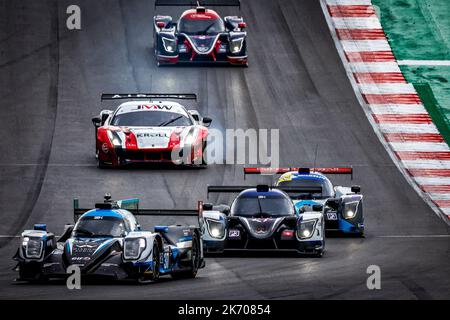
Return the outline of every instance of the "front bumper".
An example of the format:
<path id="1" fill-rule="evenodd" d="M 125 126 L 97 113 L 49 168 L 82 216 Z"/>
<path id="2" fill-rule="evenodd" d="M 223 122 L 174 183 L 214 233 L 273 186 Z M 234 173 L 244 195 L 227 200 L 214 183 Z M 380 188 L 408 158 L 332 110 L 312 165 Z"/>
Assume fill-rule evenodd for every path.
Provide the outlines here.
<path id="1" fill-rule="evenodd" d="M 130 164 L 155 163 L 162 163 L 180 165 L 178 164 L 183 164 L 183 158 L 181 154 L 179 159 L 172 159 L 172 149 L 152 149 L 130 150 L 123 149 L 119 147 L 119 148 L 110 149 L 107 154 L 104 153 L 99 155 L 101 161 L 105 164 L 111 166 L 122 166 Z M 192 164 L 201 164 L 202 162 L 203 152 L 198 154 L 190 155 L 193 159 L 191 160 Z"/>
<path id="2" fill-rule="evenodd" d="M 293 251 L 304 254 L 314 254 L 323 252 L 325 248 L 325 244 L 323 240 L 312 240 L 310 241 L 306 240 L 302 241 L 294 240 L 277 240 L 273 239 L 241 241 L 227 240 L 220 241 L 206 240 L 203 243 L 205 252 L 210 253 L 222 253 L 225 251 Z"/>
<path id="3" fill-rule="evenodd" d="M 207 63 L 216 64 L 220 64 L 237 65 L 244 66 L 248 64 L 248 56 L 230 56 L 226 54 L 221 54 L 213 55 L 209 54 L 202 55 L 198 54 L 193 57 L 189 54 L 182 54 L 175 56 L 157 55 L 157 61 L 159 65 L 166 65 L 183 64 L 185 63 L 190 64 L 194 63 L 202 64 Z"/>
<path id="4" fill-rule="evenodd" d="M 326 220 L 325 223 L 325 231 L 330 232 L 339 232 L 345 234 L 351 234 L 360 235 L 364 234 L 364 232 L 365 228 L 364 223 L 359 220 L 346 220 L 342 218 L 340 218 L 337 220 L 330 221 Z"/>
<path id="5" fill-rule="evenodd" d="M 137 279 L 143 276 L 150 275 L 152 272 L 153 262 L 151 261 L 143 263 L 123 262 L 119 254 L 118 256 L 113 256 L 93 267 L 86 269 L 83 265 L 79 265 L 80 271 L 82 278 L 110 278 L 116 280 Z M 42 263 L 26 262 L 19 262 L 18 267 L 22 269 L 21 276 L 16 280 L 23 281 L 37 280 L 36 279 L 37 274 L 41 277 L 49 279 L 55 278 L 68 278 L 71 274 L 67 272 L 68 265 L 67 267 L 62 260 L 56 262 L 54 258 L 52 261 Z"/>

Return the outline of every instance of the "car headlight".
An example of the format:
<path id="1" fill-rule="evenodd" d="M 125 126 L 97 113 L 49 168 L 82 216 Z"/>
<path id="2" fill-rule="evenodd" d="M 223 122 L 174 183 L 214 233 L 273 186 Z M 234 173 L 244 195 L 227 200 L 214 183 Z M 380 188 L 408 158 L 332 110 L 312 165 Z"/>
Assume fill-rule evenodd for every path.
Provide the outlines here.
<path id="1" fill-rule="evenodd" d="M 242 49 L 244 38 L 241 38 L 237 39 L 231 40 L 231 44 L 230 48 L 232 53 L 239 53 Z"/>
<path id="2" fill-rule="evenodd" d="M 301 222 L 297 231 L 297 234 L 300 239 L 307 239 L 312 237 L 314 233 L 315 229 L 315 226 L 317 222 L 317 219 L 312 219 L 314 220 L 309 220 L 303 221 Z"/>
<path id="3" fill-rule="evenodd" d="M 117 132 L 114 132 L 110 130 L 108 130 L 107 133 L 108 137 L 113 145 L 113 146 L 117 147 L 122 145 L 122 142 Z"/>
<path id="4" fill-rule="evenodd" d="M 25 250 L 25 254 L 26 258 L 34 259 L 38 259 L 42 257 L 43 249 L 44 246 L 41 238 L 24 237 L 22 241 L 22 244 Z"/>
<path id="5" fill-rule="evenodd" d="M 344 208 L 343 215 L 345 219 L 351 219 L 355 217 L 357 212 L 359 202 L 357 201 L 353 201 L 355 202 L 351 202 L 345 203 Z"/>
<path id="6" fill-rule="evenodd" d="M 143 238 L 128 238 L 130 239 L 125 239 L 124 250 L 124 258 L 127 260 L 135 260 L 139 259 L 142 252 L 146 247 L 146 240 Z"/>
<path id="7" fill-rule="evenodd" d="M 221 239 L 219 238 L 223 238 L 225 231 L 225 227 L 224 223 L 215 220 L 207 219 L 206 220 L 209 234 L 214 238 Z"/>
<path id="8" fill-rule="evenodd" d="M 175 39 L 171 39 L 163 37 L 162 36 L 162 40 L 165 51 L 168 52 L 172 53 L 175 52 L 176 46 L 176 41 Z"/>

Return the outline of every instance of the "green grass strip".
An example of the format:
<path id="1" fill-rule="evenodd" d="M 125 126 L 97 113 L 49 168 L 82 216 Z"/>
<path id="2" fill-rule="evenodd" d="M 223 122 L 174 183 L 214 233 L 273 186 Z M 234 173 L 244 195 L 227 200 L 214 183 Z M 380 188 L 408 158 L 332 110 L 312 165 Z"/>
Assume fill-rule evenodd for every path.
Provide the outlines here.
<path id="1" fill-rule="evenodd" d="M 448 120 L 445 116 L 443 112 L 441 107 L 437 101 L 434 95 L 430 85 L 427 83 L 413 83 L 413 84 L 423 103 L 431 118 L 446 142 L 450 145 L 450 124 Z"/>

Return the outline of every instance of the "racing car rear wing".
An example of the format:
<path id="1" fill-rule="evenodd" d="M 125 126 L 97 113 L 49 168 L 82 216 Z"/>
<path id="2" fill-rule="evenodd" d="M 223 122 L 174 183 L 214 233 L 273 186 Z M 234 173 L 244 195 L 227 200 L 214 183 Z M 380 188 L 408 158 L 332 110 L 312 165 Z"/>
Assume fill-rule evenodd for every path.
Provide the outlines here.
<path id="1" fill-rule="evenodd" d="M 330 167 L 312 168 L 290 167 L 283 167 L 285 168 L 280 167 L 276 168 L 266 167 L 248 167 L 244 169 L 244 177 L 248 174 L 259 174 L 264 175 L 283 174 L 289 172 L 296 171 L 300 173 L 304 173 L 308 174 L 311 172 L 317 172 L 325 174 L 346 174 L 351 176 L 351 180 L 353 180 L 353 167 Z"/>
<path id="2" fill-rule="evenodd" d="M 261 192 L 266 192 L 272 189 L 278 189 L 290 194 L 295 193 L 322 193 L 322 186 L 294 186 L 296 187 L 278 186 L 258 185 L 256 186 L 208 186 L 207 191 L 208 199 L 209 197 L 209 193 L 239 193 L 245 190 L 256 188 L 256 191 Z"/>
<path id="3" fill-rule="evenodd" d="M 197 95 L 193 93 L 103 93 L 101 96 L 101 101 L 108 100 L 132 99 L 171 99 L 192 100 L 197 100 Z"/>
<path id="4" fill-rule="evenodd" d="M 155 0 L 155 7 L 160 6 L 236 6 L 240 8 L 240 0 Z"/>
<path id="5" fill-rule="evenodd" d="M 134 215 L 139 216 L 186 216 L 197 217 L 201 216 L 203 209 L 203 202 L 198 200 L 198 205 L 197 209 L 145 209 L 139 208 L 139 199 L 135 198 L 116 201 L 110 201 L 110 196 L 106 195 L 105 198 L 105 202 L 95 204 L 95 209 L 124 209 L 130 212 Z M 77 222 L 81 215 L 88 211 L 92 210 L 92 208 L 79 208 L 79 201 L 76 197 L 73 201 L 74 213 L 74 222 Z"/>

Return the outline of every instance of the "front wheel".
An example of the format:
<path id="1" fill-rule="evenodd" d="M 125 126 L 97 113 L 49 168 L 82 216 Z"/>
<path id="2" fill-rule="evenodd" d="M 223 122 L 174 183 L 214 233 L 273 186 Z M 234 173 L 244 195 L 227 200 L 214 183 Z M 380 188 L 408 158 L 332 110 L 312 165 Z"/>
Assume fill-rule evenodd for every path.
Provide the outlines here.
<path id="1" fill-rule="evenodd" d="M 22 263 L 19 264 L 19 279 L 17 280 L 26 281 L 40 283 L 46 282 L 47 278 L 43 276 L 41 272 L 40 265 L 38 264 L 26 264 L 22 262 Z"/>
<path id="2" fill-rule="evenodd" d="M 203 143 L 202 152 L 202 166 L 205 167 L 208 165 L 207 154 L 206 155 L 207 143 L 205 142 Z"/>
<path id="3" fill-rule="evenodd" d="M 142 284 L 150 283 L 158 281 L 160 276 L 160 264 L 161 258 L 160 249 L 158 244 L 157 241 L 154 241 L 153 248 L 152 260 L 151 275 L 143 275 L 138 278 L 138 282 Z"/>
<path id="4" fill-rule="evenodd" d="M 99 150 L 96 151 L 96 156 L 97 166 L 98 168 L 103 169 L 107 167 L 107 166 L 104 162 L 100 160 L 99 154 Z"/>

